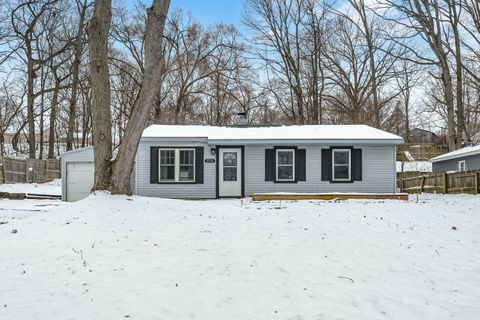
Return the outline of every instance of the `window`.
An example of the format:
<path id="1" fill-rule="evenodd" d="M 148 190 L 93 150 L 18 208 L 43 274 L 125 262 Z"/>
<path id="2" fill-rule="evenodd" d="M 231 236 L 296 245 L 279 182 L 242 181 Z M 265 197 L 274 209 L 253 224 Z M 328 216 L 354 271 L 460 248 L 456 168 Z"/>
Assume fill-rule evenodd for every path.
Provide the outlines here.
<path id="1" fill-rule="evenodd" d="M 195 172 L 195 149 L 159 149 L 159 155 L 160 159 L 159 164 L 159 182 L 194 182 Z"/>
<path id="2" fill-rule="evenodd" d="M 458 162 L 458 171 L 466 171 L 466 164 L 465 160 L 462 160 Z"/>
<path id="3" fill-rule="evenodd" d="M 351 181 L 351 149 L 332 149 L 332 171 L 333 181 Z"/>
<path id="4" fill-rule="evenodd" d="M 175 181 L 175 150 L 160 150 L 160 181 Z"/>
<path id="5" fill-rule="evenodd" d="M 295 161 L 295 150 L 291 149 L 276 149 L 276 180 L 279 181 L 294 181 L 295 179 L 294 169 Z"/>
<path id="6" fill-rule="evenodd" d="M 224 152 L 223 155 L 223 181 L 237 181 L 237 152 Z"/>

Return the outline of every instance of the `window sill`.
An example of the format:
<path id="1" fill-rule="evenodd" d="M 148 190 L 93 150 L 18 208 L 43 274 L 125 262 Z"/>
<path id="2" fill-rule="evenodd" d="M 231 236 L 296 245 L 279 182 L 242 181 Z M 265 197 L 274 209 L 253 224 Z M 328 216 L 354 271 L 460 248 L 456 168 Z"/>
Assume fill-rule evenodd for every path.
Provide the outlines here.
<path id="1" fill-rule="evenodd" d="M 152 183 L 155 184 L 165 184 L 169 185 L 180 184 L 196 184 L 196 182 L 194 181 L 177 181 L 179 182 L 175 181 L 159 181 L 161 182 Z"/>
<path id="2" fill-rule="evenodd" d="M 293 180 L 289 180 L 283 181 L 275 180 L 272 182 L 277 183 L 296 183 L 299 181 Z"/>
<path id="3" fill-rule="evenodd" d="M 355 181 L 351 180 L 330 180 L 330 183 L 352 183 Z"/>

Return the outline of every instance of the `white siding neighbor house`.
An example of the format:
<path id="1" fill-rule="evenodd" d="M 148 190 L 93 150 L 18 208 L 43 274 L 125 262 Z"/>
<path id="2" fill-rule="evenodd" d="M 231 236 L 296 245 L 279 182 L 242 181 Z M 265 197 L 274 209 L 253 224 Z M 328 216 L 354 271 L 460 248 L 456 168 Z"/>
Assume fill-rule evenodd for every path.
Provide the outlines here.
<path id="1" fill-rule="evenodd" d="M 144 196 L 178 198 L 206 198 L 243 197 L 258 193 L 290 192 L 295 193 L 396 193 L 396 145 L 404 142 L 401 137 L 364 125 L 319 125 L 260 127 L 226 127 L 175 125 L 152 125 L 144 131 L 137 151 L 134 171 L 132 175 L 132 189 L 135 194 Z M 93 184 L 93 148 L 87 148 L 65 153 L 62 157 L 63 200 L 74 201 L 87 196 Z"/>

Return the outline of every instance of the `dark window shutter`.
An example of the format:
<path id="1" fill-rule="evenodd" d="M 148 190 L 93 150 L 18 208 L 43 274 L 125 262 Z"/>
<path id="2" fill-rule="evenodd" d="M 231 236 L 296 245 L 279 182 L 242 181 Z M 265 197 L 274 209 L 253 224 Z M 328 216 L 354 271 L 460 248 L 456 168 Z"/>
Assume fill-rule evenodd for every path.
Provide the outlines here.
<path id="1" fill-rule="evenodd" d="M 275 150 L 273 149 L 265 149 L 265 181 L 274 181 L 275 179 Z"/>
<path id="2" fill-rule="evenodd" d="M 295 175 L 296 181 L 306 181 L 306 150 L 304 149 L 296 149 L 295 152 Z"/>
<path id="3" fill-rule="evenodd" d="M 151 154 L 150 155 L 150 183 L 158 183 L 159 181 L 159 148 L 157 147 L 151 147 L 150 150 Z"/>
<path id="4" fill-rule="evenodd" d="M 362 149 L 352 149 L 352 180 L 355 181 L 362 181 Z"/>
<path id="5" fill-rule="evenodd" d="M 196 147 L 195 150 L 195 183 L 202 184 L 203 184 L 204 180 L 204 147 Z"/>
<path id="6" fill-rule="evenodd" d="M 332 163 L 331 154 L 331 150 L 329 149 L 322 149 L 321 156 L 321 180 L 324 181 L 330 181 L 331 179 Z"/>

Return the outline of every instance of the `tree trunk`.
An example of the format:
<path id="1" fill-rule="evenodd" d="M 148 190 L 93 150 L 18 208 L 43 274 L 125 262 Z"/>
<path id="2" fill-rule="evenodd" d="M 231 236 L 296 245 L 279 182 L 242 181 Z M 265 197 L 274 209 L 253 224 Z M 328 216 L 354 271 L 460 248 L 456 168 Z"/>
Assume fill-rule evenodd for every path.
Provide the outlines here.
<path id="1" fill-rule="evenodd" d="M 108 52 L 108 37 L 111 20 L 111 0 L 96 0 L 94 7 L 94 12 L 87 28 L 89 39 L 89 47 L 91 79 L 93 107 L 93 137 L 95 174 L 93 190 L 108 190 L 110 186 L 111 176 L 112 147 L 111 128 L 110 93 L 110 87 L 107 50 Z"/>
<path id="2" fill-rule="evenodd" d="M 82 40 L 84 22 L 87 6 L 87 1 L 85 0 L 83 4 L 82 9 L 80 13 L 79 21 L 75 43 L 75 50 L 74 59 L 72 67 L 72 87 L 71 98 L 69 106 L 69 114 L 67 135 L 66 151 L 72 150 L 73 146 L 73 137 L 75 128 L 76 116 L 76 108 L 78 91 L 79 73 L 79 67 L 82 55 L 83 47 L 83 38 Z"/>
<path id="3" fill-rule="evenodd" d="M 464 132 L 466 135 L 465 121 L 464 114 L 463 91 L 463 72 L 461 46 L 461 41 L 459 31 L 458 21 L 460 17 L 457 13 L 457 1 L 452 1 L 450 5 L 451 5 L 451 18 L 452 30 L 454 35 L 455 53 L 456 81 L 456 98 L 457 120 L 457 141 L 456 145 L 458 149 L 461 145 Z"/>
<path id="4" fill-rule="evenodd" d="M 35 77 L 34 64 L 32 56 L 31 43 L 30 45 L 28 41 L 26 44 L 27 50 L 27 116 L 28 126 L 29 134 L 28 132 L 29 154 L 29 159 L 36 159 L 35 140 L 35 133 L 34 110 L 34 81 Z"/>
<path id="5" fill-rule="evenodd" d="M 125 131 L 124 138 L 119 148 L 118 154 L 113 166 L 111 192 L 117 194 L 131 194 L 130 179 L 134 164 L 135 157 L 140 139 L 157 97 L 157 93 L 160 91 L 161 79 L 164 69 L 162 53 L 163 32 L 167 13 L 170 4 L 170 0 L 154 0 L 152 6 L 149 10 L 145 38 L 145 72 L 140 93 L 135 103 Z"/>
<path id="6" fill-rule="evenodd" d="M 55 157 L 55 135 L 56 113 L 58 101 L 58 98 L 60 89 L 60 85 L 58 77 L 56 77 L 55 80 L 55 86 L 54 90 L 52 94 L 52 98 L 50 114 L 49 129 L 48 154 L 48 158 L 50 159 L 54 159 Z"/>
<path id="7" fill-rule="evenodd" d="M 42 94 L 41 99 L 40 107 L 41 107 L 40 111 L 39 132 L 39 152 L 38 159 L 43 159 L 43 155 L 44 137 L 44 110 L 45 112 L 44 105 L 45 101 L 44 94 Z"/>

